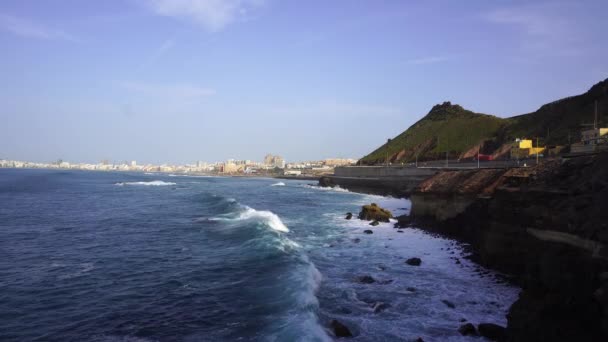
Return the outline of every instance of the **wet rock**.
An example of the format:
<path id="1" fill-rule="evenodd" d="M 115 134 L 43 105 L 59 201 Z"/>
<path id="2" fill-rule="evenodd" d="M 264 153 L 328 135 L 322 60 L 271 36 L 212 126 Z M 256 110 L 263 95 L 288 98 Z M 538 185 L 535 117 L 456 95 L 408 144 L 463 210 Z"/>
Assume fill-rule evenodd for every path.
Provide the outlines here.
<path id="1" fill-rule="evenodd" d="M 395 218 L 399 221 L 395 224 L 395 228 L 405 228 L 411 226 L 412 220 L 411 222 L 411 217 L 408 215 L 402 215 Z"/>
<path id="2" fill-rule="evenodd" d="M 361 241 L 360 238 L 356 238 L 352 240 L 354 243 L 359 243 Z"/>
<path id="3" fill-rule="evenodd" d="M 420 266 L 421 264 L 421 259 L 416 257 L 412 258 L 410 258 L 405 261 L 406 264 L 413 266 Z"/>
<path id="4" fill-rule="evenodd" d="M 480 335 L 489 339 L 493 341 L 499 341 L 504 340 L 506 334 L 506 330 L 504 327 L 491 323 L 480 323 L 478 326 L 478 331 Z"/>
<path id="5" fill-rule="evenodd" d="M 376 203 L 372 203 L 369 205 L 364 205 L 361 211 L 358 216 L 359 219 L 370 221 L 371 220 L 375 220 L 381 222 L 389 222 L 389 219 L 393 217 L 391 212 L 378 206 Z"/>
<path id="6" fill-rule="evenodd" d="M 367 234 L 373 234 L 373 231 L 371 230 L 364 230 L 364 233 Z"/>
<path id="7" fill-rule="evenodd" d="M 333 332 L 336 337 L 353 337 L 352 332 L 348 329 L 349 328 L 337 320 L 333 319 L 330 323 L 330 326 Z"/>
<path id="8" fill-rule="evenodd" d="M 443 299 L 440 301 L 450 308 L 454 309 L 456 305 L 451 302 L 447 300 Z"/>
<path id="9" fill-rule="evenodd" d="M 373 312 L 375 313 L 379 313 L 385 310 L 390 307 L 390 305 L 386 303 L 382 302 L 377 302 L 373 304 Z"/>
<path id="10" fill-rule="evenodd" d="M 345 219 L 348 220 L 352 219 L 353 215 L 351 212 L 348 212 L 346 215 Z"/>
<path id="11" fill-rule="evenodd" d="M 358 282 L 364 284 L 370 284 L 375 282 L 376 281 L 372 276 L 368 275 L 363 275 L 365 276 L 359 276 L 357 279 Z"/>
<path id="12" fill-rule="evenodd" d="M 372 226 L 378 226 L 379 224 L 380 223 L 376 220 L 373 221 L 369 224 Z"/>
<path id="13" fill-rule="evenodd" d="M 403 233 L 403 230 L 399 230 L 396 232 L 400 233 Z"/>
<path id="14" fill-rule="evenodd" d="M 470 323 L 466 323 L 466 324 L 461 325 L 458 330 L 459 333 L 464 336 L 473 335 L 477 335 L 477 333 L 476 329 L 474 325 Z"/>

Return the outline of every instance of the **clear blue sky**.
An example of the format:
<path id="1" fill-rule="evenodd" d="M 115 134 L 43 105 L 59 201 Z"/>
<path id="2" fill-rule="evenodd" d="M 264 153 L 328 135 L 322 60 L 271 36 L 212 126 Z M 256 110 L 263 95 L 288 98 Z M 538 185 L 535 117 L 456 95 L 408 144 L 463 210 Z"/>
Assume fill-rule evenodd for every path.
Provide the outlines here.
<path id="1" fill-rule="evenodd" d="M 60 157 L 67 161 L 134 160 L 151 163 L 209 161 L 231 158 L 261 160 L 266 153 L 279 153 L 289 161 L 339 157 L 361 157 L 424 116 L 434 104 L 448 100 L 475 111 L 504 116 L 527 113 L 552 100 L 584 92 L 595 83 L 608 77 L 607 1 L 371 1 L 229 0 L 118 0 L 110 1 L 55 0 L 3 0 L 0 5 L 0 158 L 40 161 L 52 161 Z"/>

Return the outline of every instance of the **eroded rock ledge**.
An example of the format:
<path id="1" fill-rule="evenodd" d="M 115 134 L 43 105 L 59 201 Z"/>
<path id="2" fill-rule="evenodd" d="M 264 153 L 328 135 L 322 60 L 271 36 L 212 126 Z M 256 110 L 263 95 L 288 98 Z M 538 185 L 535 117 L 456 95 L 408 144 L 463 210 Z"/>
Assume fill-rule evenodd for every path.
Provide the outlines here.
<path id="1" fill-rule="evenodd" d="M 510 309 L 505 340 L 510 341 L 608 341 L 608 206 L 608 153 L 599 155 L 551 161 L 532 168 L 504 170 L 449 171 L 440 173 L 421 183 L 412 196 L 412 219 L 420 226 L 471 243 L 475 252 L 474 258 L 482 264 L 514 275 L 522 290 L 519 298 Z"/>

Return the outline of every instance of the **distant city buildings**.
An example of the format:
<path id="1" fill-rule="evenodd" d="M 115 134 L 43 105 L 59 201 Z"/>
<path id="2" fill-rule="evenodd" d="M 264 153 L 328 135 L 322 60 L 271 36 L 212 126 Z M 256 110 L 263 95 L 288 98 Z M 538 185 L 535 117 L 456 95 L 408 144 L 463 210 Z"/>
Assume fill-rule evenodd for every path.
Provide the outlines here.
<path id="1" fill-rule="evenodd" d="M 231 159 L 221 162 L 208 163 L 203 161 L 197 161 L 193 164 L 177 165 L 162 164 L 158 165 L 149 164 L 143 165 L 138 164 L 135 160 L 116 163 L 104 160 L 96 164 L 86 163 L 71 163 L 60 159 L 51 163 L 41 163 L 22 161 L 0 159 L 0 168 L 30 168 L 53 169 L 66 169 L 100 171 L 124 171 L 147 172 L 160 172 L 180 174 L 206 174 L 229 175 L 251 175 L 274 176 L 279 175 L 296 176 L 315 176 L 333 172 L 334 166 L 351 165 L 355 164 L 358 160 L 333 158 L 316 161 L 307 161 L 291 163 L 286 163 L 282 156 L 268 154 L 261 163 L 250 160 L 239 160 Z"/>
<path id="2" fill-rule="evenodd" d="M 282 169 L 285 168 L 285 161 L 281 156 L 277 155 L 267 154 L 264 159 L 264 164 L 267 166 L 282 168 Z"/>

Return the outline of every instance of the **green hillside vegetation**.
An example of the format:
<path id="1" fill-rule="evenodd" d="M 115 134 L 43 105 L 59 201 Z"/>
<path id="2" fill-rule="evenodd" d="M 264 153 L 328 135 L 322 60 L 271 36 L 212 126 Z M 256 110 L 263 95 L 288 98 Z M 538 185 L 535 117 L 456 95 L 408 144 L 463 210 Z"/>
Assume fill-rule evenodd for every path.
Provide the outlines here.
<path id="1" fill-rule="evenodd" d="M 427 115 L 402 133 L 361 159 L 360 164 L 370 165 L 385 163 L 387 158 L 392 163 L 409 163 L 415 160 L 426 160 L 443 159 L 448 151 L 450 158 L 472 159 L 479 148 L 482 154 L 492 154 L 505 150 L 506 144 L 512 144 L 516 138 L 540 139 L 542 145 L 567 145 L 580 139 L 581 124 L 594 122 L 594 108 L 597 100 L 600 124 L 608 122 L 608 79 L 597 84 L 584 94 L 563 99 L 544 105 L 534 112 L 509 118 L 501 118 L 491 115 L 472 112 L 449 102 L 434 106 Z"/>

